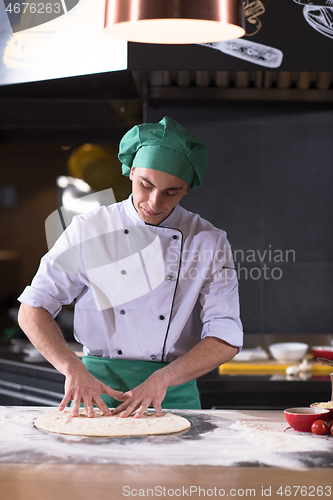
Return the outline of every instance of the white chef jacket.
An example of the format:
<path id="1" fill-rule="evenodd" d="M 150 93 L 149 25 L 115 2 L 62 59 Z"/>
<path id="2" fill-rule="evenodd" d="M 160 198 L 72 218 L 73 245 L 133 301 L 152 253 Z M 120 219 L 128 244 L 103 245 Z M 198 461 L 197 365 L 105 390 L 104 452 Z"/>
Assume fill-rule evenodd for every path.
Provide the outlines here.
<path id="1" fill-rule="evenodd" d="M 42 258 L 39 269 L 30 286 L 26 287 L 18 300 L 31 306 L 44 308 L 55 318 L 63 306 L 70 304 L 75 300 L 74 319 L 74 336 L 84 347 L 84 354 L 114 358 L 144 360 L 171 361 L 183 355 L 202 339 L 208 336 L 216 337 L 241 348 L 243 335 L 239 312 L 238 281 L 225 231 L 216 228 L 207 221 L 177 205 L 169 216 L 158 227 L 144 223 L 134 207 L 131 195 L 127 200 L 107 206 L 103 206 L 91 212 L 76 216 L 48 253 Z"/>

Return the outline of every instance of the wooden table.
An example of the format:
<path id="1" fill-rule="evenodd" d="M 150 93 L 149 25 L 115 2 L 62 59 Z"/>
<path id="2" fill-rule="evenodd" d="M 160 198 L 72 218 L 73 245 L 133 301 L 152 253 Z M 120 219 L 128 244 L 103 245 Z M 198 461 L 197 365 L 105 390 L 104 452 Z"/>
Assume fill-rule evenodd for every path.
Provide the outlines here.
<path id="1" fill-rule="evenodd" d="M 286 425 L 282 411 L 176 411 L 191 421 L 192 426 L 189 432 L 181 436 L 153 436 L 141 438 L 99 438 L 76 438 L 47 434 L 34 428 L 33 424 L 35 417 L 51 408 L 21 407 L 0 407 L 0 500 L 15 500 L 119 499 L 128 498 L 190 498 L 194 499 L 231 497 L 238 498 L 271 498 L 275 499 L 296 498 L 331 498 L 333 494 L 333 437 L 316 436 L 285 429 Z M 274 441 L 279 445 L 279 439 L 282 444 L 290 442 L 292 451 L 274 451 Z M 250 441 L 258 435 L 258 443 Z"/>
<path id="2" fill-rule="evenodd" d="M 0 482 L 1 500 L 54 500 L 111 499 L 119 500 L 123 498 L 190 498 L 194 499 L 231 497 L 284 499 L 289 498 L 332 498 L 333 487 L 332 470 L 328 468 L 297 471 L 285 469 L 240 467 L 182 466 L 148 466 L 99 465 L 1 464 L 0 469 Z M 325 486 L 330 486 L 332 493 L 325 495 Z M 155 496 L 150 493 L 149 489 L 155 491 Z M 304 487 L 297 490 L 295 486 Z"/>

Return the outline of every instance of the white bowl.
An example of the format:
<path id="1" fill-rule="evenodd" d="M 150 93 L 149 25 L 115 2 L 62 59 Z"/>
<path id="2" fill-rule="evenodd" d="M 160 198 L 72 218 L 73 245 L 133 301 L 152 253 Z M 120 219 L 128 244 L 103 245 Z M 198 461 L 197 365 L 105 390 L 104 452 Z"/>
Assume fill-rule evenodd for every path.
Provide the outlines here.
<path id="1" fill-rule="evenodd" d="M 294 363 L 302 360 L 307 352 L 309 346 L 305 343 L 291 342 L 286 342 L 282 343 L 278 343 L 272 344 L 268 347 L 270 352 L 274 359 L 280 362 L 287 363 Z"/>

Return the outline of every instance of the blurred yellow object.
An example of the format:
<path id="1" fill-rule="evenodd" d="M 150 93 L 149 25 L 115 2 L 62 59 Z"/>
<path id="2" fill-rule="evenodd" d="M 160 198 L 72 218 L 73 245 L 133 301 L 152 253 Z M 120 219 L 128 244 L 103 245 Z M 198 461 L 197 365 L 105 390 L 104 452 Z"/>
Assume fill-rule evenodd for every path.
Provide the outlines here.
<path id="1" fill-rule="evenodd" d="M 82 179 L 90 185 L 93 189 L 97 191 L 109 188 L 113 188 L 117 181 L 121 176 L 121 163 L 118 159 L 118 147 L 114 146 L 102 146 L 95 144 L 84 144 L 73 151 L 68 160 L 68 169 L 71 176 Z"/>
<path id="2" fill-rule="evenodd" d="M 84 144 L 73 151 L 68 160 L 68 169 L 71 176 L 78 178 L 83 178 L 83 173 L 87 165 L 93 161 L 95 161 L 98 159 L 102 159 L 107 160 L 111 155 L 102 147 L 98 145 Z"/>
<path id="3" fill-rule="evenodd" d="M 218 370 L 220 375 L 231 374 L 256 374 L 267 375 L 277 373 L 285 373 L 287 368 L 294 365 L 291 363 L 280 363 L 274 360 L 269 360 L 267 361 L 246 362 L 236 361 L 231 361 L 219 366 Z M 311 374 L 316 375 L 329 375 L 332 371 L 332 367 L 326 366 L 318 362 L 313 362 L 311 365 Z"/>
<path id="4" fill-rule="evenodd" d="M 118 180 L 121 175 L 121 171 L 119 167 L 119 169 L 113 168 L 112 163 L 109 159 L 98 158 L 91 161 L 87 164 L 83 172 L 83 180 L 88 184 L 96 191 L 100 191 L 109 188 L 114 188 Z"/>
<path id="5" fill-rule="evenodd" d="M 131 194 L 132 188 L 132 183 L 129 179 L 129 178 L 122 175 L 121 175 L 112 186 L 115 198 L 117 202 L 119 202 L 125 200 Z"/>

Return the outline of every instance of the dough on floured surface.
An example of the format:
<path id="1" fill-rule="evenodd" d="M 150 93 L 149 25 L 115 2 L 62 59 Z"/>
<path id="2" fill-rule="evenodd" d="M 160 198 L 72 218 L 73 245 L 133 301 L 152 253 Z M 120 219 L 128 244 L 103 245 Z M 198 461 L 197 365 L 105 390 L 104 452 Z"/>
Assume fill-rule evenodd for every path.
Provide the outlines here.
<path id="1" fill-rule="evenodd" d="M 39 429 L 54 433 L 85 436 L 104 437 L 137 436 L 176 433 L 190 428 L 190 422 L 185 418 L 169 413 L 163 413 L 161 417 L 156 417 L 155 412 L 147 412 L 140 418 L 134 418 L 134 414 L 127 418 L 123 418 L 118 415 L 110 416 L 106 416 L 98 409 L 94 409 L 95 414 L 95 418 L 88 418 L 84 408 L 80 408 L 80 413 L 79 417 L 72 417 L 69 410 L 50 412 L 39 416 L 35 422 L 35 426 Z"/>

